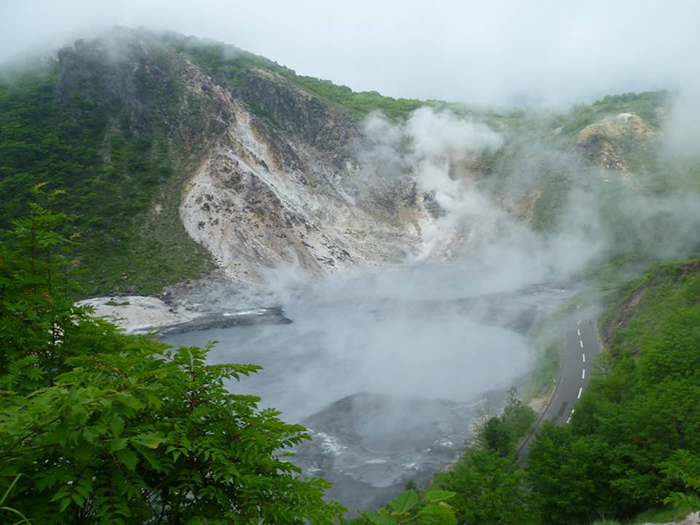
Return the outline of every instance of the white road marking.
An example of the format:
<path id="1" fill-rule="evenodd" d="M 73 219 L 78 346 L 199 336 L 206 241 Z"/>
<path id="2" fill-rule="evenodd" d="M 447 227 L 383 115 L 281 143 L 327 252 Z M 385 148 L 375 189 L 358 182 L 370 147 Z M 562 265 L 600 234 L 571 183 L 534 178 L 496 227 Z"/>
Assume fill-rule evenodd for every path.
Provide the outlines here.
<path id="1" fill-rule="evenodd" d="M 581 320 L 579 319 L 578 318 L 577 325 L 580 325 L 581 324 Z"/>
<path id="2" fill-rule="evenodd" d="M 582 393 L 583 387 L 580 387 L 578 394 L 577 399 L 580 399 Z"/>
<path id="3" fill-rule="evenodd" d="M 566 422 L 566 424 L 569 424 L 571 419 L 571 416 L 569 416 Z"/>
<path id="4" fill-rule="evenodd" d="M 582 354 L 582 359 L 585 364 L 586 360 L 585 353 Z"/>
<path id="5" fill-rule="evenodd" d="M 580 338 L 581 334 L 580 329 L 577 329 L 577 333 Z"/>
<path id="6" fill-rule="evenodd" d="M 583 344 L 582 340 L 578 341 L 580 342 L 580 347 L 583 348 Z"/>
<path id="7" fill-rule="evenodd" d="M 585 369 L 583 369 L 582 374 L 582 379 L 585 379 Z"/>

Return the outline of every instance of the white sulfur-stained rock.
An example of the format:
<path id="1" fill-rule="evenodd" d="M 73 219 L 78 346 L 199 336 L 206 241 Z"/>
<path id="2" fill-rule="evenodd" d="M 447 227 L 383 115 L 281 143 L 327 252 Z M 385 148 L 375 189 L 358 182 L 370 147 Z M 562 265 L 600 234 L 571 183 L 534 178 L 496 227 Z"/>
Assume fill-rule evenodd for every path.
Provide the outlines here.
<path id="1" fill-rule="evenodd" d="M 183 311 L 177 311 L 158 298 L 143 296 L 117 296 L 113 297 L 101 297 L 84 300 L 76 304 L 80 306 L 92 306 L 96 316 L 106 318 L 128 333 L 139 333 L 184 323 L 197 317 L 202 314 Z"/>

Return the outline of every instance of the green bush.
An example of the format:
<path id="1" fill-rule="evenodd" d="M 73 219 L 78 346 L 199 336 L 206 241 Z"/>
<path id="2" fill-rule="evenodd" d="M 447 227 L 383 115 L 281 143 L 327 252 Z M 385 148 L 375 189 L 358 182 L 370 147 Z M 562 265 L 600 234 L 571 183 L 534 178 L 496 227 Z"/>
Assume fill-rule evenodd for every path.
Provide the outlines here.
<path id="1" fill-rule="evenodd" d="M 476 442 L 482 449 L 492 453 L 496 453 L 503 457 L 513 455 L 518 442 L 526 435 L 536 421 L 536 415 L 533 409 L 526 405 L 518 398 L 516 389 L 512 388 L 509 393 L 509 397 L 502 415 L 491 417 L 476 427 Z"/>
<path id="2" fill-rule="evenodd" d="M 450 502 L 455 511 L 460 523 L 498 524 L 503 523 L 519 523 L 524 525 L 537 523 L 537 514 L 523 473 L 515 459 L 515 448 L 520 439 L 525 436 L 536 420 L 534 412 L 517 398 L 516 389 L 511 389 L 509 399 L 502 414 L 488 419 L 477 428 L 476 446 L 470 446 L 454 467 L 447 471 L 436 474 L 434 478 L 434 487 L 452 492 L 456 495 Z"/>
<path id="3" fill-rule="evenodd" d="M 326 481 L 302 478 L 300 470 L 284 458 L 286 450 L 309 437 L 302 426 L 285 424 L 274 409 L 257 409 L 257 397 L 230 393 L 227 383 L 258 371 L 255 365 L 205 364 L 209 348 L 172 348 L 154 339 L 120 334 L 111 324 L 92 318 L 87 309 L 73 306 L 71 284 L 63 279 L 58 255 L 64 240 L 54 232 L 62 218 L 39 204 L 33 204 L 29 218 L 15 221 L 15 230 L 0 243 L 0 491 L 8 500 L 0 511 L 3 523 L 20 513 L 36 524 L 247 523 L 330 523 L 340 516 L 343 507 L 323 500 Z M 41 199 L 40 188 L 33 192 Z"/>
<path id="4" fill-rule="evenodd" d="M 470 449 L 451 470 L 436 474 L 433 485 L 440 489 L 455 492 L 456 496 L 450 501 L 460 523 L 477 523 L 485 525 L 507 523 L 516 523 L 525 525 L 538 523 L 536 511 L 523 474 L 513 456 L 503 457 L 498 453 L 477 449 Z"/>
<path id="5" fill-rule="evenodd" d="M 404 523 L 414 523 L 418 525 L 457 525 L 456 517 L 452 508 L 446 501 L 451 499 L 456 495 L 452 491 L 430 490 L 421 498 L 416 491 L 409 489 L 397 495 L 390 504 L 381 508 L 375 512 L 362 512 L 362 518 L 359 522 L 377 525 L 398 525 Z"/>
<path id="6" fill-rule="evenodd" d="M 528 477 L 547 523 L 560 523 L 568 519 L 583 521 L 602 516 L 610 516 L 623 520 L 675 498 L 685 501 L 684 490 L 693 490 L 691 473 L 680 477 L 680 450 L 692 458 L 700 454 L 700 404 L 700 370 L 697 350 L 700 346 L 700 274 L 698 260 L 661 265 L 643 279 L 630 286 L 603 320 L 604 333 L 608 333 L 607 350 L 596 360 L 594 377 L 578 404 L 570 425 L 563 427 L 544 426 L 531 448 L 527 467 Z"/>

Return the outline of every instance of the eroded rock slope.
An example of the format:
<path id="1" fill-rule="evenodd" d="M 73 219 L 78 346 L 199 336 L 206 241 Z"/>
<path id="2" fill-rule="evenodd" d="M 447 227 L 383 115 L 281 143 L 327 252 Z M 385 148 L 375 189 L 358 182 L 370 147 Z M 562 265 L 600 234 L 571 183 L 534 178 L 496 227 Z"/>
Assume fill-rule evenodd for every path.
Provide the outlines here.
<path id="1" fill-rule="evenodd" d="M 357 121 L 330 105 L 302 91 L 274 72 L 259 69 L 247 73 L 245 86 L 238 91 L 224 89 L 213 79 L 200 72 L 192 75 L 189 89 L 217 98 L 224 130 L 218 134 L 185 184 L 179 213 L 189 235 L 213 254 L 215 262 L 237 281 L 256 283 L 264 279 L 265 269 L 283 265 L 295 265 L 312 272 L 334 271 L 356 264 L 389 264 L 402 261 L 417 249 L 421 231 L 416 226 L 416 217 L 429 220 L 431 216 L 410 184 L 377 198 L 367 193 L 356 152 L 359 129 Z"/>

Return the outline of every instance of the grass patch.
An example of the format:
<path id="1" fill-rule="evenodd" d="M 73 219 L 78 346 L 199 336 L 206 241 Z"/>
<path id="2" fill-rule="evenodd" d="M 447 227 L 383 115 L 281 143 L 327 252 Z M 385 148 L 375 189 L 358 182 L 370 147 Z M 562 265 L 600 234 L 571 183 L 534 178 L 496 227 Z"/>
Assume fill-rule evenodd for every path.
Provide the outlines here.
<path id="1" fill-rule="evenodd" d="M 554 342 L 545 347 L 544 351 L 538 353 L 530 380 L 523 391 L 524 398 L 528 400 L 545 395 L 553 389 L 556 383 L 561 358 L 560 355 L 560 343 Z"/>
<path id="2" fill-rule="evenodd" d="M 556 384 L 561 358 L 562 332 L 562 324 L 568 314 L 574 307 L 575 301 L 571 300 L 557 310 L 541 320 L 532 327 L 528 335 L 531 345 L 535 350 L 535 361 L 529 381 L 523 390 L 523 398 L 527 401 L 550 393 Z"/>
<path id="3" fill-rule="evenodd" d="M 686 508 L 676 508 L 668 506 L 649 509 L 629 521 L 623 522 L 624 525 L 641 525 L 645 523 L 659 523 L 674 522 L 683 518 L 692 511 L 692 509 Z"/>

